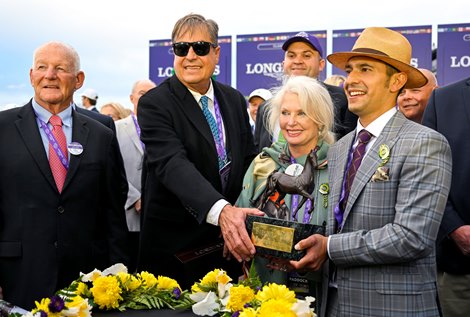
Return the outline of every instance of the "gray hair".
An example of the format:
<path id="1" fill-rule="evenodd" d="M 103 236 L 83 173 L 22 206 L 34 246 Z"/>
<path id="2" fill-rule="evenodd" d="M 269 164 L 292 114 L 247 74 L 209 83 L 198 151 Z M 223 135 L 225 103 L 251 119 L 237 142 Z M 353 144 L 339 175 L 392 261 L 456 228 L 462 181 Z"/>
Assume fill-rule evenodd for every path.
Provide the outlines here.
<path id="1" fill-rule="evenodd" d="M 291 76 L 287 77 L 283 85 L 274 89 L 274 96 L 269 100 L 267 109 L 268 117 L 267 125 L 270 132 L 273 133 L 278 125 L 281 112 L 281 108 L 284 97 L 286 93 L 296 94 L 299 99 L 301 107 L 305 114 L 318 125 L 319 131 L 319 141 L 322 140 L 330 144 L 334 143 L 335 138 L 332 132 L 334 121 L 334 109 L 332 100 L 326 88 L 316 79 L 305 76 Z"/>
<path id="2" fill-rule="evenodd" d="M 70 55 L 74 73 L 77 74 L 80 70 L 80 58 L 76 50 L 71 46 L 65 43 L 56 41 L 52 41 L 45 43 L 40 46 L 36 48 L 33 54 L 33 62 L 32 64 L 34 69 L 34 65 L 36 58 L 37 53 L 41 50 L 49 46 L 53 46 L 61 48 L 66 50 L 69 55 Z"/>
<path id="3" fill-rule="evenodd" d="M 175 43 L 176 39 L 181 36 L 188 32 L 191 34 L 196 30 L 203 30 L 208 32 L 212 43 L 218 45 L 218 31 L 219 29 L 217 23 L 213 20 L 209 19 L 205 19 L 202 15 L 191 13 L 179 19 L 176 23 L 173 29 L 171 38 L 173 43 Z"/>

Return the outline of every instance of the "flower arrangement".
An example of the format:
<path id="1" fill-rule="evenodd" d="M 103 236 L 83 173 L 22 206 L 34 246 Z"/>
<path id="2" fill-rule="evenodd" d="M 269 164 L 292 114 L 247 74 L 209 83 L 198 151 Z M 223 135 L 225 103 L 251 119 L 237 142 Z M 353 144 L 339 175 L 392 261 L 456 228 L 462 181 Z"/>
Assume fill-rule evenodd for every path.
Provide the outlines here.
<path id="1" fill-rule="evenodd" d="M 31 312 L 27 313 L 24 317 L 89 317 L 93 308 L 97 308 L 105 310 L 115 309 L 122 311 L 129 309 L 155 309 L 168 308 L 172 309 L 181 308 L 189 309 L 194 302 L 188 296 L 188 291 L 182 291 L 176 280 L 163 276 L 156 277 L 152 274 L 144 271 L 136 274 L 129 274 L 126 267 L 122 264 L 116 264 L 103 271 L 95 270 L 87 274 L 83 274 L 66 288 L 58 291 L 55 295 L 49 298 L 42 299 Z M 18 317 L 19 313 L 11 315 Z"/>
<path id="2" fill-rule="evenodd" d="M 231 278 L 222 270 L 217 269 L 206 274 L 199 282 L 194 284 L 191 289 L 192 293 L 189 297 L 196 302 L 192 307 L 193 313 L 200 316 L 213 316 L 218 314 L 224 317 L 262 317 L 281 316 L 304 317 L 311 317 L 315 316 L 313 309 L 309 306 L 316 300 L 312 297 L 307 297 L 303 300 L 297 299 L 294 292 L 290 290 L 284 285 L 280 285 L 272 283 L 263 286 L 252 267 L 248 278 L 237 285 L 230 284 Z"/>
<path id="3" fill-rule="evenodd" d="M 49 298 L 45 298 L 38 302 L 33 310 L 23 315 L 16 313 L 9 315 L 14 317 L 90 317 L 94 308 L 105 310 L 148 309 L 187 309 L 192 308 L 193 313 L 200 316 L 245 317 L 291 316 L 296 317 L 316 317 L 310 305 L 316 299 L 307 296 L 305 300 L 296 299 L 294 292 L 288 289 L 285 285 L 269 284 L 263 286 L 252 267 L 248 277 L 244 280 L 237 284 L 231 284 L 232 279 L 222 269 L 216 269 L 208 273 L 191 287 L 191 292 L 182 290 L 176 280 L 163 276 L 156 276 L 145 271 L 130 275 L 123 264 L 116 264 L 103 271 L 95 270 L 87 274 L 83 274 L 66 288 L 58 291 L 55 295 Z"/>

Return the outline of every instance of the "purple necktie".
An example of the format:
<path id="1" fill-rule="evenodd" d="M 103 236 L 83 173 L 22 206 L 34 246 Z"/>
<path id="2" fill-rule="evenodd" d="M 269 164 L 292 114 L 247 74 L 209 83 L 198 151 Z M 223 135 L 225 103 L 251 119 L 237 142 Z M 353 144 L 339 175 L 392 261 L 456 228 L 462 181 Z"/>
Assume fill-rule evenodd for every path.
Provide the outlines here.
<path id="1" fill-rule="evenodd" d="M 343 199 L 339 202 L 340 210 L 334 214 L 338 222 L 338 226 L 341 226 L 343 218 L 343 215 L 349 195 L 351 187 L 357 171 L 358 170 L 366 151 L 366 147 L 368 143 L 371 139 L 373 135 L 369 132 L 363 128 L 358 134 L 358 144 L 354 150 L 351 162 L 348 169 L 346 174 L 346 178 L 344 186 L 344 192 Z"/>

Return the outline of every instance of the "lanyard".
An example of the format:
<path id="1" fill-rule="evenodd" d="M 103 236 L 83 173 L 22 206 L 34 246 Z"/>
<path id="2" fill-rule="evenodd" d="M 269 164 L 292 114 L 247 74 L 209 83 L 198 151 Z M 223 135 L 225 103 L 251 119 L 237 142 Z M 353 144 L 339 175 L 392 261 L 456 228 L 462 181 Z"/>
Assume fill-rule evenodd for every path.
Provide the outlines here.
<path id="1" fill-rule="evenodd" d="M 141 139 L 140 140 L 141 133 L 141 129 L 138 123 L 136 116 L 132 113 L 131 112 L 131 116 L 133 120 L 138 136 L 139 139 L 143 150 L 145 150 L 145 146 Z"/>
<path id="2" fill-rule="evenodd" d="M 68 158 L 63 152 L 54 136 L 52 132 L 44 121 L 40 119 L 36 112 L 36 116 L 40 123 L 41 127 L 45 133 L 49 141 L 49 143 L 52 147 L 60 160 L 62 164 L 65 168 L 67 170 L 69 169 L 69 165 Z"/>
<path id="3" fill-rule="evenodd" d="M 227 159 L 226 151 L 224 145 L 224 132 L 222 124 L 222 117 L 220 112 L 220 108 L 215 98 L 214 99 L 214 109 L 217 126 L 218 133 L 219 137 L 218 141 L 214 135 L 214 139 L 216 146 L 217 152 L 219 157 L 225 166 Z"/>
<path id="4" fill-rule="evenodd" d="M 303 223 L 310 223 L 311 215 L 312 215 L 312 211 L 310 210 L 312 206 L 312 202 L 309 198 L 305 203 L 304 213 L 303 218 Z M 291 210 L 296 210 L 296 214 L 292 214 L 292 219 L 293 221 L 297 221 L 297 215 L 298 211 L 297 209 L 299 202 L 299 195 L 295 194 L 296 195 L 291 195 Z M 291 156 L 290 160 L 292 164 L 296 164 L 296 159 Z"/>

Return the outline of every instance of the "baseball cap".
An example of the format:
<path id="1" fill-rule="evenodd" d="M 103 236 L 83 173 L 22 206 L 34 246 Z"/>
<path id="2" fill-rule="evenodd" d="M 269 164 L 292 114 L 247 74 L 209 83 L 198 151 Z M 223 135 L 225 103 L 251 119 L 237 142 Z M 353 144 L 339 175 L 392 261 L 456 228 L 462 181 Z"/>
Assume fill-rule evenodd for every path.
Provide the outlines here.
<path id="1" fill-rule="evenodd" d="M 265 100 L 266 101 L 270 99 L 272 97 L 272 93 L 268 90 L 267 89 L 259 88 L 260 89 L 256 89 L 250 93 L 248 100 L 248 101 L 252 98 L 256 96 L 257 96 Z"/>
<path id="2" fill-rule="evenodd" d="M 282 50 L 286 51 L 291 44 L 295 42 L 304 42 L 308 44 L 319 53 L 320 57 L 323 57 L 323 52 L 320 44 L 318 39 L 314 36 L 303 31 L 296 34 L 287 40 L 286 40 L 282 46 Z"/>
<path id="3" fill-rule="evenodd" d="M 93 100 L 97 100 L 98 99 L 98 95 L 97 93 L 94 89 L 88 88 L 90 89 L 86 89 L 81 95 Z"/>

